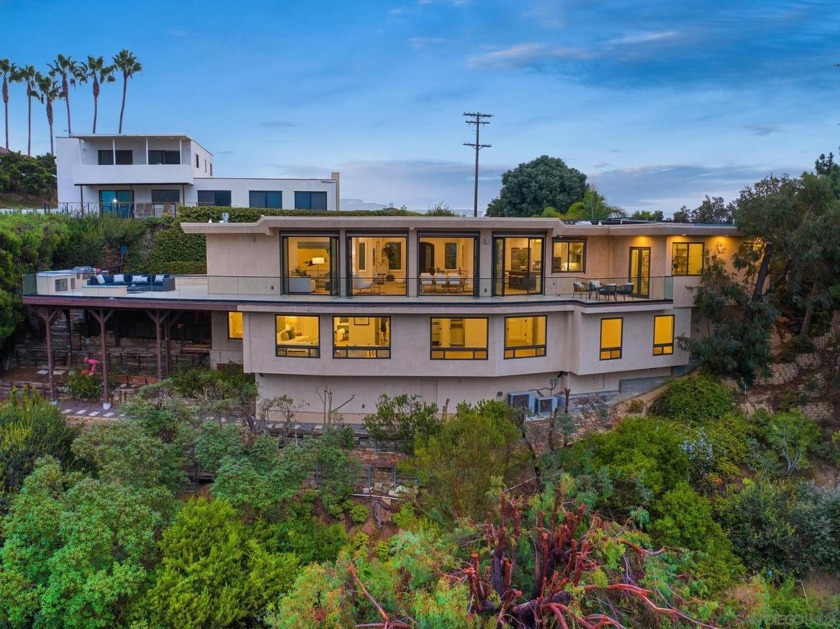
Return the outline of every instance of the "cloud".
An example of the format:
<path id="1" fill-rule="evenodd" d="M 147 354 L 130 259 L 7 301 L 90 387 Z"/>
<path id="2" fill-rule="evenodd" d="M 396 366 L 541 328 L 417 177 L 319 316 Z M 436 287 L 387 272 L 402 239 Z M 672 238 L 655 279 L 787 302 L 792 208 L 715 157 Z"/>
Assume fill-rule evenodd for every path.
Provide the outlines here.
<path id="1" fill-rule="evenodd" d="M 552 48 L 536 43 L 525 43 L 479 55 L 469 57 L 467 62 L 470 67 L 504 69 L 537 66 L 547 61 L 562 59 L 585 59 L 594 56 L 591 52 L 582 49 L 570 48 Z"/>
<path id="2" fill-rule="evenodd" d="M 754 135 L 763 136 L 769 135 L 775 133 L 782 133 L 783 129 L 779 126 L 775 125 L 749 124 L 744 126 L 745 128 L 750 130 Z"/>
<path id="3" fill-rule="evenodd" d="M 708 166 L 688 164 L 654 164 L 635 167 L 614 169 L 593 175 L 589 178 L 609 201 L 631 211 L 644 209 L 661 210 L 668 216 L 683 205 L 696 208 L 705 195 L 723 197 L 727 200 L 734 200 L 742 189 L 753 184 L 770 174 L 768 168 L 758 165 L 731 164 L 719 166 Z M 798 168 L 791 168 L 790 172 L 798 172 Z"/>
<path id="4" fill-rule="evenodd" d="M 188 32 L 183 30 L 177 29 L 167 29 L 166 34 L 173 37 L 184 37 L 188 35 Z"/>
<path id="5" fill-rule="evenodd" d="M 416 49 L 420 49 L 437 46 L 446 43 L 446 39 L 438 37 L 414 37 L 409 39 L 410 45 Z"/>
<path id="6" fill-rule="evenodd" d="M 257 124 L 261 127 L 268 128 L 286 128 L 295 127 L 298 125 L 292 122 L 279 120 L 269 120 L 265 121 L 262 121 Z"/>
<path id="7" fill-rule="evenodd" d="M 674 40 L 681 38 L 684 35 L 678 31 L 669 30 L 669 31 L 631 33 L 615 39 L 610 40 L 608 44 L 613 46 L 634 45 Z"/>
<path id="8" fill-rule="evenodd" d="M 214 155 L 224 155 L 235 154 L 236 152 L 232 150 L 222 150 L 220 151 L 214 151 Z"/>

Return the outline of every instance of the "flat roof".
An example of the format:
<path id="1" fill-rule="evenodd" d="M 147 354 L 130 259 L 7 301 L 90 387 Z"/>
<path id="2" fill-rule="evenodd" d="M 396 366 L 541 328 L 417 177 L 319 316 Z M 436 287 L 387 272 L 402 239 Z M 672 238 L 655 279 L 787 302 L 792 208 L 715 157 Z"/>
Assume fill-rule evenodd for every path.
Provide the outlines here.
<path id="1" fill-rule="evenodd" d="M 322 230 L 326 227 L 336 229 L 419 230 L 443 231 L 452 230 L 465 232 L 483 229 L 519 232 L 552 232 L 555 237 L 619 236 L 673 236 L 677 235 L 694 236 L 736 236 L 741 234 L 734 225 L 711 225 L 676 223 L 658 223 L 606 225 L 600 224 L 568 224 L 553 218 L 457 217 L 421 216 L 365 216 L 345 215 L 340 210 L 314 216 L 264 216 L 252 223 L 180 223 L 184 233 L 227 234 L 260 233 L 268 235 L 274 230 Z"/>
<path id="2" fill-rule="evenodd" d="M 75 134 L 63 136 L 56 136 L 56 139 L 73 139 L 86 140 L 109 139 L 123 139 L 127 138 L 136 139 L 146 139 L 150 138 L 187 140 L 197 145 L 212 156 L 213 154 L 196 140 L 187 134 L 179 133 L 134 134 L 95 133 L 97 134 Z"/>

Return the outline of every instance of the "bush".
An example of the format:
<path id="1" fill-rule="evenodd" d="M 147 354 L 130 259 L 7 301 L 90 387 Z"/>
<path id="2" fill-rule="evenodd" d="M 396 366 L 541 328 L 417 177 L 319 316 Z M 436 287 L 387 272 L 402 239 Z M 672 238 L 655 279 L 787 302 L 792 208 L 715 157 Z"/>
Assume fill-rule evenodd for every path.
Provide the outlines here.
<path id="1" fill-rule="evenodd" d="M 69 393 L 74 399 L 86 401 L 96 401 L 102 398 L 103 394 L 102 379 L 96 375 L 91 375 L 81 371 L 79 372 L 71 372 L 68 376 L 67 384 Z"/>
<path id="2" fill-rule="evenodd" d="M 376 413 L 365 417 L 364 426 L 372 438 L 378 443 L 394 443 L 402 453 L 413 454 L 415 447 L 415 438 L 425 440 L 440 429 L 441 421 L 437 416 L 437 405 L 424 403 L 419 396 L 403 394 L 392 398 L 382 393 L 376 404 Z"/>
<path id="3" fill-rule="evenodd" d="M 359 524 L 366 522 L 369 516 L 369 510 L 367 506 L 363 504 L 357 504 L 350 508 L 350 515 L 352 522 Z"/>
<path id="4" fill-rule="evenodd" d="M 650 530 L 653 539 L 662 545 L 675 546 L 696 552 L 697 574 L 712 590 L 723 590 L 733 583 L 734 579 L 742 570 L 742 566 L 732 552 L 732 545 L 719 524 L 712 519 L 711 507 L 707 500 L 699 495 L 686 483 L 682 482 L 673 489 L 667 492 L 653 505 L 652 510 L 656 517 L 651 523 Z"/>
<path id="5" fill-rule="evenodd" d="M 720 418 L 732 410 L 733 396 L 732 392 L 719 382 L 708 376 L 699 375 L 670 381 L 666 390 L 654 404 L 651 408 L 650 414 L 690 423 L 699 423 Z"/>

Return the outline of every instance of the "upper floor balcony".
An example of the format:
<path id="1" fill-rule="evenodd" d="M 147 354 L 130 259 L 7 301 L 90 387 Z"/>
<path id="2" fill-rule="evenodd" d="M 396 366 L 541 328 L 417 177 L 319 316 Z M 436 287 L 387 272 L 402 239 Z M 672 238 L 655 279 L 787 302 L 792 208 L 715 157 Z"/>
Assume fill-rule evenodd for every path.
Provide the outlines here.
<path id="1" fill-rule="evenodd" d="M 116 165 L 78 164 L 72 166 L 72 177 L 74 185 L 105 185 L 182 184 L 188 185 L 193 183 L 195 172 L 191 164 L 120 164 Z"/>
<path id="2" fill-rule="evenodd" d="M 634 281 L 623 278 L 546 278 L 544 292 L 528 292 L 527 287 L 514 287 L 501 295 L 491 293 L 494 283 L 498 285 L 498 278 L 470 276 L 442 278 L 429 284 L 426 277 L 392 278 L 386 276 L 354 277 L 249 276 L 181 275 L 154 286 L 132 274 L 113 274 L 107 284 L 97 284 L 95 272 L 77 270 L 51 271 L 25 275 L 23 283 L 23 297 L 47 297 L 52 302 L 90 298 L 116 300 L 197 301 L 230 302 L 232 310 L 242 303 L 312 307 L 317 304 L 326 307 L 355 305 L 365 308 L 374 305 L 397 309 L 427 306 L 431 309 L 481 304 L 488 307 L 509 305 L 572 304 L 619 309 L 674 302 L 674 282 L 671 276 L 646 278 Z"/>

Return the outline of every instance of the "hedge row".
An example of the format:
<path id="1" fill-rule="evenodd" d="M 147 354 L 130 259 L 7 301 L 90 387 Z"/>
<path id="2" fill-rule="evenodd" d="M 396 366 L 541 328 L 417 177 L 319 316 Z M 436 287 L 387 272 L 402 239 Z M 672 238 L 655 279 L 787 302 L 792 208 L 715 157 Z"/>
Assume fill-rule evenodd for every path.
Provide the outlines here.
<path id="1" fill-rule="evenodd" d="M 360 210 L 335 212 L 303 210 L 249 208 L 237 207 L 201 206 L 191 207 L 182 206 L 178 210 L 178 217 L 181 222 L 205 223 L 211 220 L 215 222 L 221 221 L 223 213 L 227 212 L 231 223 L 245 223 L 256 222 L 263 216 L 316 217 L 322 216 L 327 217 L 339 215 L 341 217 L 366 216 L 377 217 L 400 216 L 422 216 L 423 214 L 397 208 L 388 208 L 380 210 Z"/>

